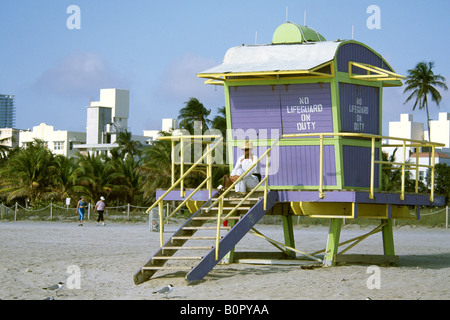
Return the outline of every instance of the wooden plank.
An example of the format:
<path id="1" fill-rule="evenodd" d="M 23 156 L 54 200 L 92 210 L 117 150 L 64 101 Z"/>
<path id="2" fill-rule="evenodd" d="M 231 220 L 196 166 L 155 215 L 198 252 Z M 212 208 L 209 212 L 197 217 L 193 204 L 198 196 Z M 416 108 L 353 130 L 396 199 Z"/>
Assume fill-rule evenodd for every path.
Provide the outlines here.
<path id="1" fill-rule="evenodd" d="M 394 263 L 399 263 L 399 257 L 395 255 L 378 255 L 356 254 L 336 254 L 334 259 L 336 263 L 343 263 L 341 262 L 350 263 L 362 263 L 373 264 Z"/>
<path id="2" fill-rule="evenodd" d="M 158 257 L 153 257 L 154 260 L 200 260 L 204 258 L 200 256 L 156 256 Z"/>
<path id="3" fill-rule="evenodd" d="M 238 263 L 247 264 L 268 265 L 298 265 L 311 264 L 311 261 L 286 259 L 236 259 L 237 264 Z"/>
<path id="4" fill-rule="evenodd" d="M 162 250 L 210 250 L 214 247 L 212 246 L 200 246 L 182 247 L 177 247 L 171 246 L 169 247 L 163 247 Z"/>
<path id="5" fill-rule="evenodd" d="M 215 230 L 218 228 L 216 227 L 184 227 L 183 230 Z M 228 230 L 232 228 L 230 227 L 223 227 L 222 225 L 221 229 L 226 230 Z"/>
<path id="6" fill-rule="evenodd" d="M 144 271 L 148 270 L 150 271 L 159 270 L 192 270 L 193 267 L 179 266 L 178 267 L 172 266 L 161 266 L 157 267 L 143 267 L 140 269 Z"/>
<path id="7" fill-rule="evenodd" d="M 170 239 L 172 240 L 214 240 L 217 238 L 214 236 L 196 236 L 198 237 L 190 236 L 175 236 Z"/>
<path id="8" fill-rule="evenodd" d="M 209 216 L 207 217 L 193 217 L 192 220 L 217 220 L 217 216 Z M 238 220 L 242 217 L 236 217 L 232 216 L 234 217 L 229 217 L 228 220 Z"/>

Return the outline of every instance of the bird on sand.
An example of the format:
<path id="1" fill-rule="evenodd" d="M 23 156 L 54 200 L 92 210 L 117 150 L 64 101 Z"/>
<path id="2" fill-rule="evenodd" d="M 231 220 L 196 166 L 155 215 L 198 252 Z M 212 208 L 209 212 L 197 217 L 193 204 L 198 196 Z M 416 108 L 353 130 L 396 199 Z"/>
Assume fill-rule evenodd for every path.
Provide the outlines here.
<path id="1" fill-rule="evenodd" d="M 57 295 L 59 290 L 60 291 L 63 287 L 64 283 L 62 282 L 58 282 L 57 284 L 42 288 L 43 289 L 49 291 L 54 291 Z"/>
<path id="2" fill-rule="evenodd" d="M 173 291 L 174 286 L 171 284 L 169 284 L 169 285 L 158 290 L 153 292 L 153 294 L 164 294 L 167 299 L 167 295 Z"/>

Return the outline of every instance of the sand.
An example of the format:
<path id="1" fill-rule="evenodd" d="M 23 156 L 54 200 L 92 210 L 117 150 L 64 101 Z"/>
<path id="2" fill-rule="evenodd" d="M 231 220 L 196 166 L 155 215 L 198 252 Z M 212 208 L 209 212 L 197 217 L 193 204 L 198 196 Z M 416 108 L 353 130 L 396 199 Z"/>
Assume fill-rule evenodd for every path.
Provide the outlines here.
<path id="1" fill-rule="evenodd" d="M 394 267 L 380 266 L 380 288 L 369 289 L 367 283 L 371 273 L 368 265 L 348 265 L 324 268 L 303 269 L 299 266 L 238 264 L 218 265 L 198 284 L 186 285 L 183 272 L 158 272 L 153 279 L 141 285 L 134 285 L 133 275 L 151 256 L 159 246 L 159 234 L 150 232 L 146 223 L 111 223 L 104 227 L 98 227 L 92 222 L 85 223 L 84 227 L 78 227 L 76 223 L 54 222 L 0 222 L 0 300 L 41 300 L 51 296 L 58 300 L 153 300 L 157 299 L 166 300 L 261 300 L 326 299 L 338 300 L 395 299 L 449 299 L 450 261 L 450 230 L 442 229 L 401 227 L 394 230 L 396 253 L 400 258 L 400 264 Z M 328 229 L 324 227 L 307 227 L 295 226 L 296 247 L 306 253 L 325 248 Z M 237 251 L 277 251 L 264 240 L 248 234 L 237 246 Z M 382 254 L 381 234 L 379 232 L 361 243 L 347 253 Z M 258 225 L 257 229 L 275 240 L 283 241 L 282 226 L 269 225 Z M 372 229 L 356 226 L 344 226 L 341 235 L 341 241 L 366 233 Z M 58 295 L 46 291 L 41 288 L 61 281 L 67 283 L 69 279 L 73 288 L 63 288 Z M 170 283 L 176 287 L 168 297 L 155 295 L 152 292 Z M 67 272 L 72 266 L 79 268 L 79 289 L 73 279 L 74 274 Z M 178 228 L 176 224 L 166 226 L 165 238 Z"/>

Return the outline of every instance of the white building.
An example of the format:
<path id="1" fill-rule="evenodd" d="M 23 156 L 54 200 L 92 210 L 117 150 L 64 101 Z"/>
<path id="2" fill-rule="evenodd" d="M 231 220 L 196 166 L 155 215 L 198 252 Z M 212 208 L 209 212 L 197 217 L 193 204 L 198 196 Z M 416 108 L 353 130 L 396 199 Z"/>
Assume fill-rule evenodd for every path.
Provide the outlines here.
<path id="1" fill-rule="evenodd" d="M 431 141 L 434 142 L 445 144 L 445 146 L 441 148 L 436 148 L 435 155 L 435 164 L 442 163 L 450 165 L 450 153 L 448 152 L 450 147 L 450 113 L 444 112 L 439 114 L 438 120 L 430 120 Z M 389 136 L 417 140 L 428 141 L 428 131 L 424 130 L 427 126 L 422 123 L 414 122 L 412 114 L 400 114 L 400 121 L 393 121 L 389 122 Z M 407 148 L 406 153 L 407 160 L 411 163 L 416 163 L 417 159 L 417 155 L 416 152 L 419 152 L 419 164 L 429 165 L 430 161 L 430 150 L 426 149 L 416 150 L 416 148 Z M 426 167 L 419 167 L 419 178 L 422 179 L 426 178 L 427 168 Z M 400 147 L 396 154 L 396 162 L 403 162 L 403 151 Z M 391 147 L 392 148 L 383 148 L 383 151 L 388 153 L 389 157 L 395 148 Z M 416 170 L 411 170 L 411 177 L 415 179 L 416 175 Z M 394 144 L 399 142 L 391 139 L 388 144 Z"/>
<path id="2" fill-rule="evenodd" d="M 100 101 L 92 101 L 87 108 L 87 126 L 86 130 L 87 138 L 87 144 L 95 144 L 114 143 L 116 134 L 128 130 L 129 104 L 129 90 L 113 89 L 100 89 Z"/>
<path id="3" fill-rule="evenodd" d="M 152 144 L 160 135 L 160 131 L 171 132 L 172 132 L 178 129 L 178 123 L 177 119 L 174 119 L 169 118 L 165 119 L 162 119 L 162 126 L 161 130 L 145 130 L 144 129 L 143 134 L 147 139 L 147 144 Z"/>
<path id="4" fill-rule="evenodd" d="M 446 153 L 442 152 L 439 152 L 435 151 L 435 164 L 442 163 L 446 164 L 450 167 L 450 155 Z M 420 152 L 419 155 L 419 161 L 418 163 L 421 165 L 429 165 L 430 161 L 431 153 L 429 152 Z M 424 180 L 427 174 L 427 167 L 419 167 L 419 180 L 425 181 Z M 417 154 L 413 153 L 412 155 L 411 153 L 410 160 L 409 158 L 410 163 L 417 163 Z M 416 170 L 410 170 L 412 180 L 416 178 Z"/>
<path id="5" fill-rule="evenodd" d="M 400 121 L 393 121 L 389 122 L 389 137 L 395 137 L 407 139 L 420 140 L 424 140 L 424 124 L 422 123 L 414 122 L 412 114 L 400 114 Z M 396 162 L 403 162 L 403 152 L 396 152 Z M 407 159 L 411 153 L 416 151 L 414 148 L 407 148 L 406 153 Z M 396 148 L 392 147 L 390 148 L 384 148 L 383 150 L 388 152 L 390 156 Z M 400 144 L 401 141 L 389 139 L 389 144 Z"/>
<path id="6" fill-rule="evenodd" d="M 11 148 L 18 147 L 19 145 L 19 132 L 22 130 L 11 128 L 0 128 L 0 145 L 6 146 Z"/>
<path id="7" fill-rule="evenodd" d="M 431 141 L 445 144 L 445 148 L 450 148 L 450 113 L 444 112 L 439 113 L 438 120 L 430 120 Z M 428 136 L 428 133 L 425 134 Z"/>
<path id="8" fill-rule="evenodd" d="M 36 139 L 42 140 L 53 154 L 58 155 L 63 155 L 67 157 L 74 156 L 78 151 L 74 148 L 74 144 L 86 142 L 86 134 L 81 132 L 64 131 L 58 130 L 55 131 L 53 126 L 48 125 L 42 122 L 39 126 L 35 126 L 32 131 L 21 131 L 19 134 L 19 145 L 26 148 L 27 144 L 31 144 Z"/>

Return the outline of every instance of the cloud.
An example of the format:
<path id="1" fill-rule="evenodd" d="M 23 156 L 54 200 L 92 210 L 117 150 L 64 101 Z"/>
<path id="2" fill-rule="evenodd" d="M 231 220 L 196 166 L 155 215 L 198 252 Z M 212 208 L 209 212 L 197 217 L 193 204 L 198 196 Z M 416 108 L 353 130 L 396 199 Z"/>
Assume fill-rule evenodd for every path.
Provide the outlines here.
<path id="1" fill-rule="evenodd" d="M 223 105 L 223 90 L 216 90 L 213 86 L 204 84 L 205 80 L 197 77 L 197 74 L 218 64 L 215 60 L 202 57 L 190 52 L 186 52 L 183 56 L 172 60 L 168 67 L 165 70 L 161 78 L 160 85 L 156 94 L 165 100 L 176 102 L 182 101 L 183 102 L 188 101 L 190 97 L 196 97 L 206 106 L 207 104 L 214 103 L 219 100 Z"/>
<path id="2" fill-rule="evenodd" d="M 54 93 L 61 96 L 70 97 L 88 97 L 101 88 L 115 87 L 122 88 L 126 86 L 127 81 L 108 65 L 108 64 L 100 55 L 93 53 L 84 53 L 74 52 L 64 58 L 54 67 L 46 71 L 39 77 L 33 87 L 43 93 Z"/>

